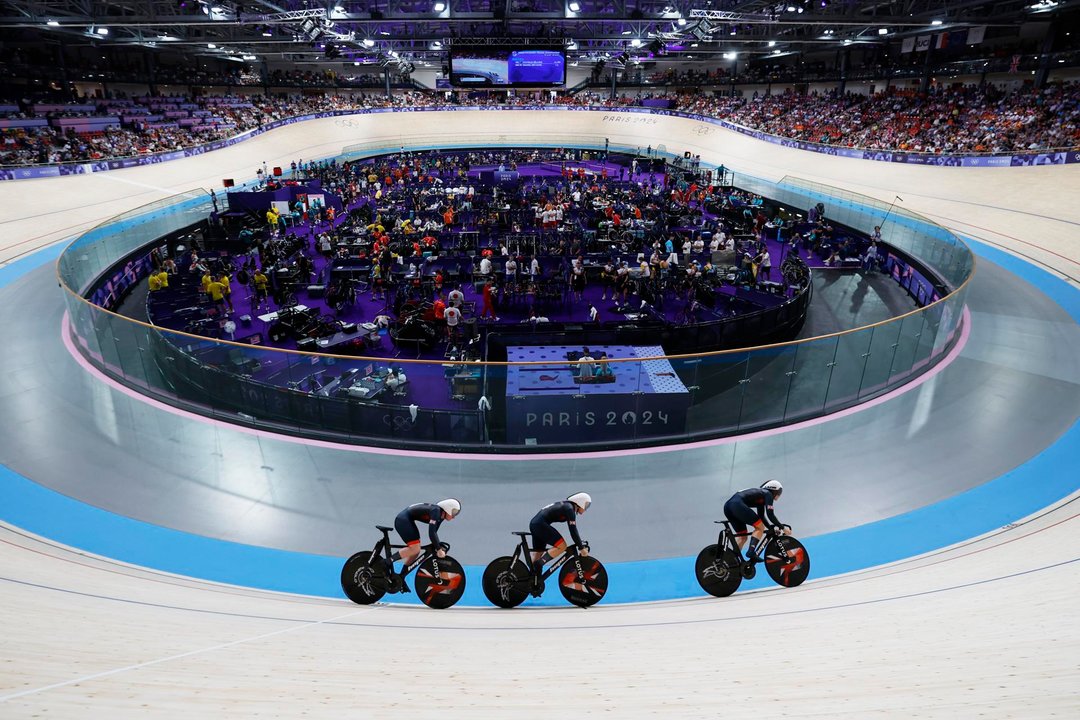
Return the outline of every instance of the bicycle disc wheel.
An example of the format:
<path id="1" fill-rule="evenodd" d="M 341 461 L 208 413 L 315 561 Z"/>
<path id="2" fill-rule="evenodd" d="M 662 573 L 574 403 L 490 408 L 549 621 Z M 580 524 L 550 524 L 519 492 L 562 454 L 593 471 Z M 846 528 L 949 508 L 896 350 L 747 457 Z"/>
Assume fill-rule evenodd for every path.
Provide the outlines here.
<path id="1" fill-rule="evenodd" d="M 465 590 L 466 579 L 463 567 L 453 557 L 447 556 L 443 558 L 433 557 L 427 559 L 418 566 L 415 578 L 415 588 L 418 598 L 427 606 L 436 609 L 446 609 L 455 604 L 462 596 Z"/>
<path id="2" fill-rule="evenodd" d="M 699 584 L 707 593 L 716 597 L 727 597 L 734 593 L 740 585 L 743 578 L 740 569 L 740 563 L 738 559 L 730 549 L 725 549 L 722 557 L 718 556 L 718 545 L 713 544 L 704 548 L 699 554 L 695 563 L 695 574 Z"/>
<path id="3" fill-rule="evenodd" d="M 810 559 L 807 551 L 800 541 L 790 536 L 779 536 L 772 539 L 765 548 L 764 555 L 764 564 L 769 575 L 777 584 L 787 587 L 795 587 L 802 584 L 808 576 L 810 569 Z"/>
<path id="4" fill-rule="evenodd" d="M 528 596 L 528 584 L 529 574 L 526 565 L 520 561 L 513 563 L 513 558 L 508 555 L 494 559 L 485 569 L 482 580 L 482 585 L 485 596 L 493 605 L 503 608 L 512 608 L 521 604 Z"/>
<path id="5" fill-rule="evenodd" d="M 564 564 L 559 573 L 559 584 L 560 590 L 568 602 L 580 607 L 588 607 L 597 603 L 606 593 L 608 585 L 608 578 L 606 570 L 600 562 L 592 557 L 582 557 L 578 556 Z"/>
<path id="6" fill-rule="evenodd" d="M 341 585 L 345 595 L 355 603 L 365 605 L 374 603 L 381 599 L 386 591 L 387 583 L 385 566 L 382 558 L 371 559 L 372 551 L 361 551 L 350 557 L 343 566 L 341 573 Z"/>

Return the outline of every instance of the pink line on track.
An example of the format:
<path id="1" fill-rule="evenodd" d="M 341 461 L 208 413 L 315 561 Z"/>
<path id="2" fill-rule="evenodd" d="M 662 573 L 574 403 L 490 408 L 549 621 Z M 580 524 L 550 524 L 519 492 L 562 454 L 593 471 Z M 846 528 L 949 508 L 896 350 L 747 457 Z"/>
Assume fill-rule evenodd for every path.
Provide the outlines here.
<path id="1" fill-rule="evenodd" d="M 289 436 L 284 434 L 243 426 L 211 418 L 178 408 L 137 392 L 106 375 L 93 366 L 78 350 L 71 339 L 69 315 L 65 312 L 61 328 L 62 342 L 74 360 L 90 374 L 115 390 L 163 411 L 198 422 L 259 437 L 323 448 L 391 456 L 494 461 L 529 461 L 575 459 L 595 459 L 682 451 L 722 445 L 768 437 L 815 426 L 851 415 L 887 402 L 917 388 L 944 370 L 961 354 L 970 336 L 971 318 L 969 309 L 965 306 L 962 319 L 961 334 L 951 351 L 935 367 L 903 386 L 863 403 L 834 413 L 788 425 L 744 434 L 706 440 L 651 447 L 572 453 L 498 454 L 439 452 L 365 446 Z"/>

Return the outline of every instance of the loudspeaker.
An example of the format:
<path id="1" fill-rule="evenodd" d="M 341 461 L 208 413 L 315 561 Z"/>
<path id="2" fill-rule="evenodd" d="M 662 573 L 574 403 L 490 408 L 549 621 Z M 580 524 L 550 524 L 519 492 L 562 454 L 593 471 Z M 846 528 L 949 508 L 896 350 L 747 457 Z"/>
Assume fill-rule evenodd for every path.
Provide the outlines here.
<path id="1" fill-rule="evenodd" d="M 316 299 L 325 297 L 326 285 L 307 285 L 307 291 L 309 298 Z"/>
<path id="2" fill-rule="evenodd" d="M 249 327 L 252 325 L 252 317 L 249 315 L 241 315 L 239 318 L 242 326 Z"/>
<path id="3" fill-rule="evenodd" d="M 281 167 L 274 166 L 273 171 L 273 175 L 277 177 L 278 177 L 282 176 L 283 172 Z"/>
<path id="4" fill-rule="evenodd" d="M 230 178 L 225 178 L 227 179 L 223 179 L 223 186 L 226 188 L 234 187 L 235 183 L 234 184 L 234 179 Z"/>
<path id="5" fill-rule="evenodd" d="M 341 328 L 342 332 L 347 333 L 351 333 L 356 331 L 357 327 L 356 323 L 349 322 L 341 323 Z"/>
<path id="6" fill-rule="evenodd" d="M 297 341 L 297 350 L 304 351 L 312 352 L 316 350 L 316 340 L 313 338 L 303 338 Z"/>

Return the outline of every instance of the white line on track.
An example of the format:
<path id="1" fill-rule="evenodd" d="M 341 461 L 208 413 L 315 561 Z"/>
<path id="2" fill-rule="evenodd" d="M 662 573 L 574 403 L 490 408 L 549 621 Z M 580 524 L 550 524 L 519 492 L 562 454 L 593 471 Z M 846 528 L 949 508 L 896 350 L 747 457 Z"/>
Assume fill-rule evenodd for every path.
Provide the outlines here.
<path id="1" fill-rule="evenodd" d="M 197 655 L 214 652 L 232 647 L 329 623 L 334 623 L 370 611 L 370 607 L 342 615 L 317 621 L 305 622 L 279 630 L 209 647 L 202 648 L 141 663 L 126 666 L 40 687 L 0 696 L 0 703 L 23 697 L 111 676 Z"/>

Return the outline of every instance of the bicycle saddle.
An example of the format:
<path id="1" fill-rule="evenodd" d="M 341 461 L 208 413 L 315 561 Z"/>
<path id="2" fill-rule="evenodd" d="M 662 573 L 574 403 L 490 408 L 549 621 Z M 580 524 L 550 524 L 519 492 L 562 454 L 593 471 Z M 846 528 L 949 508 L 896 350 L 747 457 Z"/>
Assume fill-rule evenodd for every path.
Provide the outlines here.
<path id="1" fill-rule="evenodd" d="M 512 534 L 523 537 L 527 537 L 531 534 L 529 532 L 517 531 L 513 531 Z"/>
<path id="2" fill-rule="evenodd" d="M 389 527 L 382 526 L 376 525 L 376 528 L 381 531 L 386 532 L 393 530 L 393 528 Z"/>

